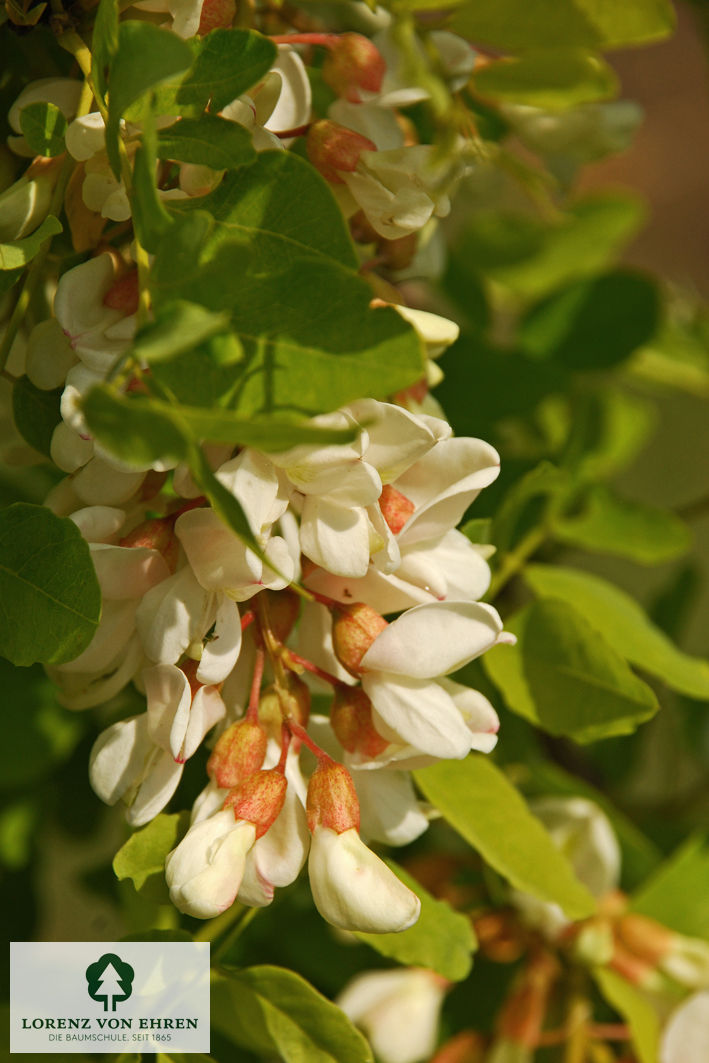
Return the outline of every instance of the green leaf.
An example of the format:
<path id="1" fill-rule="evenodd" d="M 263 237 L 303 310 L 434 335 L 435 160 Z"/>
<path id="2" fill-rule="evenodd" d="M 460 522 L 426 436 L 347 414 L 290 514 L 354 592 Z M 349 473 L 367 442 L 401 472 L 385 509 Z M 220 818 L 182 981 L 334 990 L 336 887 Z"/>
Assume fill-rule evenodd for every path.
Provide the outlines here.
<path id="1" fill-rule="evenodd" d="M 682 520 L 669 511 L 619 498 L 604 487 L 599 486 L 590 490 L 585 500 L 585 508 L 579 515 L 557 519 L 552 526 L 553 534 L 558 540 L 596 552 L 616 554 L 644 564 L 653 565 L 676 557 L 686 552 L 690 544 L 689 530 Z"/>
<path id="2" fill-rule="evenodd" d="M 107 71 L 118 49 L 119 39 L 118 35 L 119 15 L 119 7 L 118 0 L 100 0 L 94 24 L 92 38 L 92 60 L 91 73 L 94 86 L 102 97 L 106 96 L 107 78 Z"/>
<path id="3" fill-rule="evenodd" d="M 415 781 L 425 796 L 447 820 L 480 854 L 487 863 L 517 888 L 541 900 L 558 904 L 570 919 L 580 919 L 591 915 L 597 909 L 595 900 L 575 876 L 566 858 L 555 846 L 541 822 L 532 815 L 519 793 L 500 770 L 484 755 L 472 754 L 464 760 L 443 762 L 414 772 Z"/>
<path id="4" fill-rule="evenodd" d="M 645 220 L 645 208 L 636 197 L 617 194 L 593 195 L 577 201 L 558 224 L 550 226 L 520 213 L 508 211 L 487 211 L 478 213 L 468 225 L 456 250 L 456 260 L 467 264 L 466 270 L 486 274 L 489 278 L 523 297 L 537 298 L 575 278 L 596 273 L 612 261 Z"/>
<path id="5" fill-rule="evenodd" d="M 629 1024 L 632 1045 L 640 1063 L 658 1063 L 659 1052 L 660 1021 L 658 1012 L 640 991 L 617 973 L 608 969 L 598 968 L 592 973 L 602 995 L 624 1019 Z"/>
<path id="6" fill-rule="evenodd" d="M 265 1055 L 274 1055 L 291 1063 L 372 1063 L 372 1055 L 368 1043 L 343 1012 L 296 973 L 279 967 L 266 965 L 226 971 L 213 976 L 211 1017 L 213 1026 L 238 1045 Z"/>
<path id="7" fill-rule="evenodd" d="M 519 58 L 504 58 L 488 64 L 473 74 L 473 84 L 475 92 L 485 98 L 553 110 L 570 108 L 579 104 L 613 97 L 619 87 L 614 71 L 600 57 L 579 49 L 556 47 L 527 53 Z"/>
<path id="8" fill-rule="evenodd" d="M 623 270 L 616 270 L 591 279 L 573 282 L 532 308 L 522 322 L 519 338 L 528 351 L 536 357 L 557 359 L 574 370 L 594 370 L 607 368 L 625 360 L 638 348 L 651 340 L 658 327 L 660 314 L 659 295 L 656 285 L 644 275 Z"/>
<path id="9" fill-rule="evenodd" d="M 54 235 L 62 232 L 62 225 L 54 215 L 48 215 L 37 229 L 30 235 L 21 239 L 0 244 L 0 270 L 5 271 L 15 270 L 23 267 L 35 257 L 46 241 Z"/>
<path id="10" fill-rule="evenodd" d="M 493 522 L 491 538 L 500 552 L 510 550 L 518 535 L 518 527 L 531 502 L 542 499 L 548 502 L 563 495 L 570 485 L 568 474 L 545 460 L 516 481 L 508 490 Z"/>
<path id="11" fill-rule="evenodd" d="M 159 28 L 151 23 L 131 20 L 120 23 L 118 29 L 118 46 L 110 67 L 108 120 L 106 130 L 106 148 L 111 166 L 116 177 L 120 177 L 119 129 L 121 120 L 132 103 L 138 100 L 154 87 L 188 69 L 193 59 L 192 51 L 188 44 L 173 33 Z"/>
<path id="12" fill-rule="evenodd" d="M 491 543 L 492 527 L 492 522 L 490 518 L 475 518 L 466 522 L 459 529 L 471 543 L 486 545 Z"/>
<path id="13" fill-rule="evenodd" d="M 67 122 L 61 110 L 52 103 L 44 102 L 35 102 L 24 107 L 20 113 L 20 124 L 22 132 L 29 146 L 34 154 L 45 157 L 53 157 L 60 154 L 65 150 L 64 139 L 67 128 Z"/>
<path id="14" fill-rule="evenodd" d="M 60 400 L 64 389 L 60 388 L 49 391 L 38 389 L 28 377 L 23 375 L 14 385 L 12 395 L 14 421 L 18 430 L 26 441 L 39 452 L 50 458 L 51 439 L 55 428 L 61 419 L 60 410 Z"/>
<path id="15" fill-rule="evenodd" d="M 117 394 L 105 385 L 98 385 L 90 391 L 83 405 L 88 424 L 99 440 L 122 460 L 139 466 L 147 461 L 174 459 L 187 460 L 190 440 L 231 443 L 254 447 L 266 451 L 281 451 L 300 444 L 340 444 L 351 442 L 358 430 L 324 428 L 283 418 L 270 417 L 251 419 L 241 418 L 226 410 L 213 410 L 168 403 L 142 396 L 126 397 Z"/>
<path id="16" fill-rule="evenodd" d="M 197 346 L 213 336 L 228 329 L 229 321 L 228 315 L 222 312 L 214 313 L 196 304 L 183 300 L 164 305 L 153 321 L 140 331 L 136 337 L 131 352 L 134 357 L 151 365 L 160 361 L 173 359 Z"/>
<path id="17" fill-rule="evenodd" d="M 651 689 L 633 674 L 623 659 L 570 603 L 545 598 L 530 606 L 520 641 L 523 673 L 539 725 L 554 735 L 564 735 L 584 744 L 615 735 L 632 733 L 640 724 L 654 715 L 659 706 Z"/>
<path id="18" fill-rule="evenodd" d="M 157 154 L 160 159 L 171 159 L 208 166 L 216 170 L 227 170 L 234 169 L 252 162 L 256 154 L 248 131 L 237 123 L 212 114 L 205 114 L 196 118 L 183 118 L 169 128 L 161 130 L 158 137 Z"/>
<path id="19" fill-rule="evenodd" d="M 342 213 L 328 185 L 311 165 L 291 153 L 265 152 L 259 154 L 250 166 L 227 176 L 210 195 L 188 202 L 181 201 L 176 208 L 185 212 L 208 212 L 217 223 L 212 231 L 205 235 L 210 244 L 216 244 L 228 237 L 237 240 L 255 256 L 249 272 L 265 273 L 303 258 L 321 255 L 324 260 L 358 269 L 359 263 Z M 282 210 L 281 198 L 284 186 L 288 188 L 291 200 L 298 208 L 286 212 Z"/>
<path id="20" fill-rule="evenodd" d="M 610 644 L 632 664 L 661 679 L 670 687 L 685 695 L 702 700 L 709 700 L 709 662 L 683 653 L 652 623 L 639 605 L 625 593 L 597 576 L 561 566 L 530 564 L 524 569 L 523 578 L 537 596 L 559 598 L 575 606 L 596 629 L 602 632 Z"/>
<path id="21" fill-rule="evenodd" d="M 631 898 L 630 906 L 632 910 L 655 919 L 679 933 L 691 937 L 709 939 L 709 846 L 705 837 L 696 836 L 689 839 L 662 864 L 653 875 Z"/>
<path id="22" fill-rule="evenodd" d="M 0 512 L 0 596 L 3 606 L 0 616 L 0 653 L 17 665 L 28 665 L 34 663 L 59 664 L 76 658 L 88 645 L 97 629 L 101 606 L 101 595 L 88 547 L 75 524 L 67 518 L 60 518 L 43 506 L 16 503 Z"/>
<path id="23" fill-rule="evenodd" d="M 393 861 L 387 859 L 388 864 L 395 873 L 421 900 L 421 912 L 416 924 L 401 933 L 370 934 L 357 932 L 356 937 L 368 944 L 378 952 L 405 965 L 430 968 L 450 981 L 462 981 L 469 975 L 472 965 L 472 953 L 477 945 L 469 918 L 454 911 L 446 901 L 436 900 L 407 872 Z"/>
<path id="24" fill-rule="evenodd" d="M 494 4 L 466 3 L 453 13 L 451 27 L 453 31 L 471 39 L 477 44 L 486 45 L 501 51 L 526 51 L 537 48 L 555 48 L 562 41 L 565 47 L 618 48 L 662 39 L 671 33 L 676 22 L 670 0 L 627 0 L 617 4 L 592 0 L 497 0 Z"/>
<path id="25" fill-rule="evenodd" d="M 199 204 L 215 212 L 216 221 L 204 211 L 181 206 L 186 217 L 163 238 L 152 271 L 155 307 L 183 297 L 213 310 L 231 309 L 233 327 L 244 347 L 245 357 L 232 405 L 243 415 L 285 410 L 303 413 L 325 412 L 365 394 L 381 399 L 421 378 L 423 370 L 422 345 L 413 329 L 391 308 L 370 308 L 371 289 L 349 266 L 353 252 L 332 194 L 310 165 L 287 153 L 262 153 L 251 167 L 243 167 Z M 284 185 L 299 209 L 285 213 L 278 206 Z"/>
<path id="26" fill-rule="evenodd" d="M 201 114 L 209 104 L 211 112 L 217 112 L 257 83 L 268 71 L 277 57 L 277 47 L 266 37 L 252 30 L 240 29 L 216 29 L 199 41 L 190 42 L 194 52 L 192 65 L 185 76 L 159 90 L 155 100 L 156 113 L 195 116 Z M 134 107 L 130 113 L 134 121 L 143 115 Z"/>
<path id="27" fill-rule="evenodd" d="M 164 869 L 166 856 L 177 845 L 189 826 L 189 811 L 176 814 L 161 813 L 146 826 L 132 834 L 116 854 L 113 861 L 113 870 L 119 880 L 131 879 L 136 890 L 150 899 L 160 901 L 167 901 L 167 889 L 164 878 Z"/>
<path id="28" fill-rule="evenodd" d="M 141 397 L 128 398 L 118 395 L 107 385 L 100 385 L 91 389 L 84 401 L 83 410 L 87 423 L 95 436 L 110 452 L 123 461 L 138 468 L 159 460 L 179 462 L 189 460 L 189 440 L 184 427 L 175 421 L 170 407 L 163 403 L 160 409 L 154 401 Z"/>
<path id="29" fill-rule="evenodd" d="M 143 133 L 141 142 L 134 157 L 132 208 L 134 226 L 141 245 L 151 253 L 155 251 L 161 239 L 173 224 L 173 219 L 165 207 L 158 193 L 156 182 L 157 142 L 153 115 L 148 111 L 143 120 Z"/>
<path id="30" fill-rule="evenodd" d="M 4 740 L 0 749 L 0 786 L 5 789 L 34 786 L 60 762 L 66 759 L 75 747 L 84 730 L 83 717 L 69 713 L 57 703 L 55 688 L 39 665 L 28 668 L 18 668 L 0 658 L 0 682 L 3 693 L 3 708 L 2 712 Z"/>

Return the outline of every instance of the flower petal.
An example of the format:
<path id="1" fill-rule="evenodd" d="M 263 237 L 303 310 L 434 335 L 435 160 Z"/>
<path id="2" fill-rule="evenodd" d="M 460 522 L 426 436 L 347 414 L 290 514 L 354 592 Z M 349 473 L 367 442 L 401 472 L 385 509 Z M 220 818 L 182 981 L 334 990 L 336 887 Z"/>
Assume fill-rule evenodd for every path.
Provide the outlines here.
<path id="1" fill-rule="evenodd" d="M 429 678 L 453 672 L 494 645 L 502 630 L 502 623 L 496 611 L 490 606 L 483 603 L 462 601 L 458 602 L 434 602 L 413 607 L 391 623 L 380 633 L 362 658 L 362 667 L 368 671 L 386 672 L 418 678 Z"/>

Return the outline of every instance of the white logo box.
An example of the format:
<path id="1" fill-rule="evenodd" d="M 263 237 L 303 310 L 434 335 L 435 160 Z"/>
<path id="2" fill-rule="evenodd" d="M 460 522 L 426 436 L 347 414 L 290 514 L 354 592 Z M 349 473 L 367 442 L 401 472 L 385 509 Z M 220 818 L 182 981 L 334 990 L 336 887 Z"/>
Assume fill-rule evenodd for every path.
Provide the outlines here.
<path id="1" fill-rule="evenodd" d="M 10 1048 L 12 1053 L 87 1053 L 156 1052 L 208 1053 L 210 1048 L 210 947 L 208 942 L 11 942 L 11 1029 Z"/>

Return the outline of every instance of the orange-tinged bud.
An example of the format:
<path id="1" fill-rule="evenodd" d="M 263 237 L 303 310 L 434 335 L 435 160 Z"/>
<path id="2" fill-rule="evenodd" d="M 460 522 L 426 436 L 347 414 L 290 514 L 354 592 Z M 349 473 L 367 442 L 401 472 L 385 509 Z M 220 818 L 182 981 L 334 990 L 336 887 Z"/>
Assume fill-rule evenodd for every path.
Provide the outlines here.
<path id="1" fill-rule="evenodd" d="M 281 643 L 285 642 L 297 621 L 300 609 L 300 600 L 298 595 L 293 591 L 287 588 L 277 592 L 269 591 L 265 592 L 267 603 L 269 623 L 274 636 Z"/>
<path id="2" fill-rule="evenodd" d="M 144 547 L 158 550 L 163 557 L 170 571 L 174 573 L 177 566 L 180 544 L 174 532 L 174 518 L 168 517 L 150 519 L 140 524 L 127 535 L 120 540 L 119 545 L 123 547 Z"/>
<path id="3" fill-rule="evenodd" d="M 353 828 L 359 830 L 360 814 L 359 803 L 351 775 L 344 766 L 333 761 L 322 761 L 311 777 L 308 788 L 306 807 L 309 831 L 313 832 L 318 825 L 329 828 L 340 834 Z"/>
<path id="4" fill-rule="evenodd" d="M 428 380 L 424 377 L 416 383 L 407 388 L 395 393 L 394 399 L 396 403 L 406 407 L 412 401 L 418 404 L 422 404 L 429 391 Z"/>
<path id="5" fill-rule="evenodd" d="M 283 773 L 276 769 L 259 770 L 230 791 L 225 800 L 223 809 L 233 809 L 235 817 L 253 824 L 256 829 L 256 838 L 261 837 L 272 825 L 282 809 L 285 799 L 288 782 Z"/>
<path id="6" fill-rule="evenodd" d="M 276 737 L 280 736 L 282 721 L 287 718 L 293 719 L 302 726 L 306 727 L 309 719 L 311 695 L 309 689 L 302 679 L 291 673 L 287 673 L 285 679 L 285 687 L 272 685 L 267 688 L 260 697 L 258 709 L 259 720 Z"/>
<path id="7" fill-rule="evenodd" d="M 306 142 L 307 152 L 311 162 L 327 180 L 333 183 L 344 183 L 338 171 L 352 172 L 356 169 L 361 151 L 367 150 L 376 151 L 376 145 L 366 137 L 354 131 L 329 120 L 324 119 L 313 123 L 308 133 Z"/>
<path id="8" fill-rule="evenodd" d="M 508 995 L 498 1019 L 498 1030 L 501 1036 L 525 1047 L 536 1048 L 544 1022 L 550 991 L 560 972 L 560 967 L 556 959 L 549 953 L 539 953 L 531 959 L 519 978 L 513 991 Z"/>
<path id="9" fill-rule="evenodd" d="M 380 91 L 387 65 L 373 42 L 365 36 L 355 33 L 343 33 L 331 44 L 322 69 L 323 80 L 339 95 L 354 103 L 360 102 L 359 88 L 376 94 Z"/>
<path id="10" fill-rule="evenodd" d="M 387 483 L 383 488 L 379 500 L 379 506 L 386 522 L 393 534 L 398 534 L 415 510 L 415 504 L 403 494 Z"/>
<path id="11" fill-rule="evenodd" d="M 139 305 L 139 285 L 137 269 L 132 269 L 114 283 L 104 297 L 103 304 L 109 308 L 119 310 L 127 316 L 136 313 Z"/>
<path id="12" fill-rule="evenodd" d="M 677 935 L 669 929 L 651 918 L 636 913 L 629 913 L 622 916 L 614 926 L 618 940 L 623 946 L 640 959 L 654 967 L 672 951 Z"/>
<path id="13" fill-rule="evenodd" d="M 430 1063 L 482 1063 L 486 1052 L 486 1041 L 480 1034 L 472 1031 L 463 1031 L 453 1037 L 442 1046 L 432 1059 Z"/>
<path id="14" fill-rule="evenodd" d="M 487 958 L 498 963 L 509 963 L 516 962 L 527 948 L 527 941 L 525 933 L 514 912 L 508 909 L 501 909 L 483 914 L 474 920 L 474 928 L 482 951 Z"/>
<path id="15" fill-rule="evenodd" d="M 369 605 L 360 602 L 349 604 L 338 604 L 332 608 L 333 624 L 332 634 L 334 651 L 339 661 L 352 675 L 357 676 L 361 673 L 361 660 L 376 638 L 387 626 L 387 621 Z"/>
<path id="16" fill-rule="evenodd" d="M 215 29 L 222 28 L 231 28 L 236 14 L 236 0 L 204 0 L 197 35 L 203 36 Z"/>
<path id="17" fill-rule="evenodd" d="M 331 726 L 344 749 L 351 753 L 357 752 L 369 758 L 377 757 L 389 744 L 375 729 L 372 719 L 372 706 L 369 698 L 361 687 L 352 687 L 341 685 L 336 688 L 330 714 Z"/>
<path id="18" fill-rule="evenodd" d="M 260 769 L 264 759 L 268 740 L 266 730 L 258 723 L 247 718 L 238 721 L 225 730 L 218 740 L 209 758 L 207 765 L 207 772 L 220 788 L 229 788 L 237 786 Z"/>

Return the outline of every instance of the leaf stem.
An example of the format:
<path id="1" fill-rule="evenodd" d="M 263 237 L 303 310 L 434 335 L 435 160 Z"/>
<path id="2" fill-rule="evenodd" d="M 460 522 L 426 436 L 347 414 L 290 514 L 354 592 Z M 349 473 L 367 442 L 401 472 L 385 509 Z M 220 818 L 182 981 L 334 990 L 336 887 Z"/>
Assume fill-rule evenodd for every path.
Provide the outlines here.
<path id="1" fill-rule="evenodd" d="M 493 576 L 488 590 L 484 600 L 492 601 L 497 597 L 505 586 L 524 566 L 526 562 L 546 540 L 548 536 L 548 529 L 546 524 L 540 524 L 529 531 L 512 551 L 504 555 L 500 566 Z"/>

